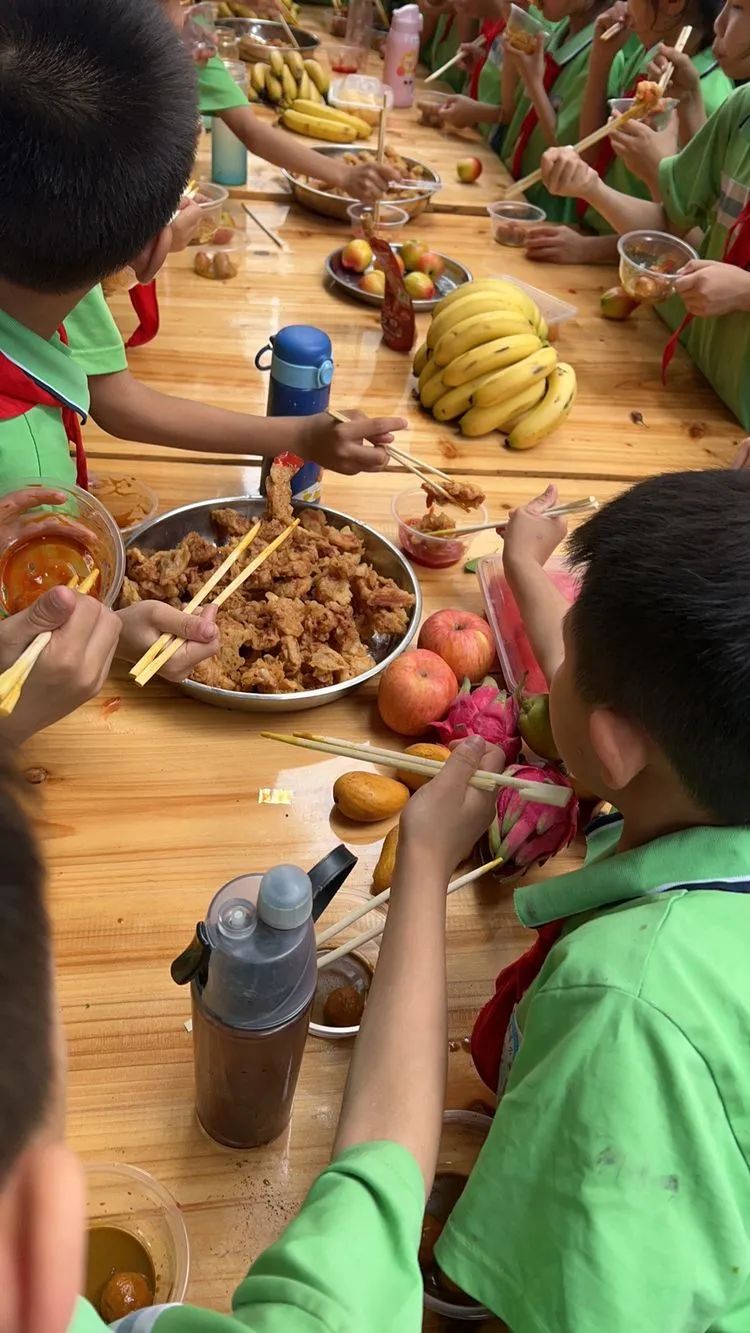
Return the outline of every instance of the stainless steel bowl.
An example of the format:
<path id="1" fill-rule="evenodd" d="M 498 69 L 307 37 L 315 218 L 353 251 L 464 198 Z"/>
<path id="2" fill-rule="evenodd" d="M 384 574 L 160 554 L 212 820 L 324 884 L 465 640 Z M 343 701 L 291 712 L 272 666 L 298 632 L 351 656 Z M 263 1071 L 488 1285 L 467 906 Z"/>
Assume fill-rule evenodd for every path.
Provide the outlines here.
<path id="1" fill-rule="evenodd" d="M 331 525 L 338 527 L 351 526 L 365 541 L 365 557 L 381 575 L 392 578 L 401 588 L 415 595 L 415 603 L 406 633 L 400 640 L 390 640 L 368 645 L 377 663 L 371 669 L 346 682 L 296 694 L 275 695 L 222 690 L 190 681 L 184 682 L 181 688 L 200 702 L 235 711 L 278 713 L 293 712 L 319 707 L 338 699 L 381 673 L 387 665 L 409 646 L 417 633 L 422 613 L 421 589 L 412 568 L 393 544 L 374 529 L 352 517 L 327 507 L 300 504 L 296 508 L 320 508 Z M 188 505 L 171 511 L 141 525 L 127 541 L 126 548 L 136 546 L 145 551 L 169 549 L 177 545 L 192 530 L 212 540 L 216 535 L 210 516 L 213 509 L 232 508 L 249 518 L 257 518 L 265 514 L 265 501 L 261 497 L 236 496 L 213 499 Z"/>
<path id="2" fill-rule="evenodd" d="M 283 26 L 278 22 L 270 20 L 239 18 L 222 18 L 219 25 L 234 32 L 237 37 L 241 39 L 248 54 L 251 41 L 254 48 L 253 60 L 263 60 L 271 48 L 282 52 L 295 50 L 295 47 L 289 44 Z M 320 45 L 320 39 L 311 32 L 295 25 L 290 25 L 302 54 L 307 58 L 311 57 Z M 283 44 L 270 47 L 270 42 L 276 43 L 281 38 Z"/>
<path id="3" fill-rule="evenodd" d="M 328 256 L 325 261 L 325 273 L 335 290 L 369 305 L 379 307 L 383 305 L 384 297 L 363 291 L 359 284 L 362 274 L 354 273 L 344 268 L 341 262 L 342 246 Z M 415 313 L 431 312 L 443 298 L 460 286 L 472 280 L 472 272 L 462 264 L 446 255 L 440 254 L 445 263 L 444 271 L 435 284 L 437 289 L 436 295 L 430 299 L 411 298 Z M 396 241 L 391 247 L 399 255 L 404 244 Z"/>
<path id="4" fill-rule="evenodd" d="M 349 224 L 348 207 L 357 200 L 350 197 L 342 197 L 325 190 L 317 189 L 300 181 L 288 171 L 283 172 L 298 203 L 314 212 Z M 440 176 L 428 165 L 404 153 L 403 157 L 410 169 L 417 167 L 423 168 L 430 188 L 423 194 L 415 190 L 409 193 L 408 197 L 399 198 L 396 190 L 388 193 L 388 201 L 405 210 L 410 219 L 419 216 L 427 207 L 434 192 L 434 187 L 442 184 Z M 361 142 L 356 144 L 326 146 L 313 150 L 327 156 L 338 156 L 367 149 L 367 145 Z"/>

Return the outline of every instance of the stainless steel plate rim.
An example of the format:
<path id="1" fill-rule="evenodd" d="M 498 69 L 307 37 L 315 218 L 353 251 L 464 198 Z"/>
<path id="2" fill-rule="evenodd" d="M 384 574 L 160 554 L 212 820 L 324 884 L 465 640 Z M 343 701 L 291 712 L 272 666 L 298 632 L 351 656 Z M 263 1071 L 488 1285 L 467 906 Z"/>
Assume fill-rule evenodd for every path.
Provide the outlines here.
<path id="1" fill-rule="evenodd" d="M 336 288 L 364 303 L 378 307 L 382 306 L 384 298 L 376 294 L 367 293 L 354 284 L 350 284 L 339 277 L 334 268 L 334 260 L 344 247 L 338 247 L 326 257 L 325 264 L 326 273 Z M 473 280 L 472 272 L 464 265 L 441 252 L 435 252 L 445 261 L 446 266 L 458 271 L 461 278 L 453 283 L 451 291 Z M 423 313 L 432 311 L 448 292 L 439 290 L 436 296 L 428 300 L 411 298 L 415 313 Z M 404 242 L 392 243 L 392 248 L 400 251 Z"/>
<path id="2" fill-rule="evenodd" d="M 359 201 L 351 197 L 334 195 L 330 190 L 320 189 L 302 181 L 283 168 L 282 172 L 295 198 L 301 203 L 316 211 L 316 200 L 326 206 L 325 216 L 338 216 L 341 221 L 348 223 L 347 211 L 350 205 Z M 430 189 L 424 192 L 410 191 L 408 198 L 389 198 L 388 202 L 404 209 L 411 217 L 425 209 L 435 191 Z M 358 141 L 354 143 L 330 144 L 312 150 L 323 155 L 340 156 L 347 152 L 368 151 L 365 142 Z M 436 171 L 426 163 L 405 153 L 400 154 L 409 165 L 421 167 L 427 174 L 426 184 L 432 185 L 442 186 L 442 180 Z"/>
<path id="3" fill-rule="evenodd" d="M 261 37 L 265 34 L 282 37 L 286 36 L 283 26 L 277 21 L 271 20 L 233 17 L 219 20 L 218 26 L 225 27 L 235 31 L 240 37 L 245 36 L 253 37 L 260 32 Z M 320 46 L 320 39 L 313 32 L 298 25 L 292 23 L 291 30 L 302 48 L 306 52 L 312 52 Z M 297 49 L 293 46 L 287 44 L 272 48 L 282 52 Z"/>

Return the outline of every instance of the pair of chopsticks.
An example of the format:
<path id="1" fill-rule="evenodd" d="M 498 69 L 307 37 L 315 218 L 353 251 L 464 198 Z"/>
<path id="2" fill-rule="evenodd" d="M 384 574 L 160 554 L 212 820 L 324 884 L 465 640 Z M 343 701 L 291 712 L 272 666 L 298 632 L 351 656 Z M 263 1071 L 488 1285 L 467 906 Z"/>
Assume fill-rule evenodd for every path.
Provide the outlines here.
<path id="1" fill-rule="evenodd" d="M 450 494 L 439 482 L 452 480 L 446 473 L 408 454 L 404 453 L 394 446 L 386 446 L 386 451 L 393 461 L 412 473 L 421 483 L 425 483 L 440 494 L 446 503 L 454 503 Z M 441 481 L 435 481 L 432 477 L 437 477 Z"/>
<path id="2" fill-rule="evenodd" d="M 279 20 L 291 45 L 299 51 L 300 45 L 285 16 L 280 0 L 276 0 L 276 7 L 278 14 Z"/>
<path id="3" fill-rule="evenodd" d="M 582 499 L 551 507 L 543 512 L 541 516 L 547 518 L 564 517 L 596 510 L 600 507 L 598 500 L 593 495 Z M 441 530 L 430 532 L 428 536 L 449 537 L 461 535 L 469 535 L 486 531 L 493 531 L 502 532 L 508 527 L 508 521 L 497 523 L 487 523 Z"/>
<path id="4" fill-rule="evenodd" d="M 262 221 L 251 209 L 247 203 L 243 203 L 242 206 L 246 214 L 252 221 L 278 248 L 283 250 L 285 247 L 283 240 L 277 234 L 268 227 Z"/>
<path id="5" fill-rule="evenodd" d="M 625 24 L 625 19 L 619 19 L 609 26 L 601 36 L 600 40 L 603 42 L 608 42 L 617 34 L 621 31 Z"/>
<path id="6" fill-rule="evenodd" d="M 144 687 L 186 643 L 184 639 L 168 634 L 163 634 L 129 671 L 139 686 Z M 241 539 L 221 565 L 210 577 L 184 609 L 189 614 L 202 604 L 243 552 L 247 549 L 259 532 L 261 524 L 257 522 Z M 213 599 L 212 606 L 220 607 L 287 539 L 300 522 L 296 519 L 260 553 Z"/>
<path id="7" fill-rule="evenodd" d="M 674 72 L 674 63 L 669 61 L 658 82 L 658 87 L 661 95 L 663 96 Z M 685 25 L 682 29 L 675 45 L 675 49 L 677 53 L 682 53 L 692 33 L 692 25 Z"/>
<path id="8" fill-rule="evenodd" d="M 36 662 L 51 640 L 53 631 L 46 631 L 39 634 L 35 638 L 19 656 L 15 663 L 0 675 L 0 717 L 10 716 L 19 702 L 23 688 Z M 82 595 L 86 595 L 91 592 L 100 576 L 100 571 L 95 567 L 81 583 L 75 574 L 67 586 L 72 588 Z"/>
<path id="9" fill-rule="evenodd" d="M 456 54 L 443 65 L 434 71 L 425 78 L 424 83 L 426 85 L 435 80 L 454 66 L 462 59 L 463 52 L 459 50 Z M 481 35 L 470 45 L 479 50 L 486 44 L 487 39 L 484 35 Z"/>
<path id="10" fill-rule="evenodd" d="M 575 152 L 582 154 L 632 119 L 647 117 L 652 112 L 645 102 L 635 101 L 632 107 L 590 134 L 573 146 Z M 527 189 L 541 181 L 543 176 L 541 167 L 522 179 L 511 184 L 503 196 L 503 200 L 512 200 L 524 194 Z"/>
<path id="11" fill-rule="evenodd" d="M 405 754 L 372 745 L 361 745 L 348 740 L 309 733 L 288 733 L 262 732 L 263 737 L 296 747 L 371 763 L 430 777 L 443 770 L 443 762 Z M 522 798 L 561 808 L 567 805 L 572 794 L 571 789 L 520 778 L 504 773 L 496 773 L 479 769 L 470 780 L 470 785 L 480 790 L 491 791 L 501 788 L 511 788 L 517 790 Z"/>
<path id="12" fill-rule="evenodd" d="M 327 942 L 349 926 L 389 900 L 391 891 L 388 889 L 372 898 L 370 902 L 352 911 L 340 921 L 321 933 L 316 939 L 316 949 L 320 950 Z M 334 962 L 368 943 L 382 933 L 385 927 L 385 918 L 382 924 L 376 926 L 328 952 L 318 958 L 317 966 L 319 971 L 324 969 Z M 498 857 L 467 873 L 450 883 L 447 889 L 449 895 L 482 877 L 503 863 L 504 858 Z"/>

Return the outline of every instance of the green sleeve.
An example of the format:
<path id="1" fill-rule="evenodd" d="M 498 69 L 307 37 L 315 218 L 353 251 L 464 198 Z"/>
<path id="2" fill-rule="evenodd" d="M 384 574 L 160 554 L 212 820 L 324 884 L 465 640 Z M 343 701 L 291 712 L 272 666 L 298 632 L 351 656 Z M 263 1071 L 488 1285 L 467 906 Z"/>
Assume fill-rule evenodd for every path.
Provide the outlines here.
<path id="1" fill-rule="evenodd" d="M 200 114 L 211 115 L 248 105 L 247 97 L 230 75 L 221 59 L 213 56 L 200 70 L 198 82 Z"/>
<path id="2" fill-rule="evenodd" d="M 674 1333 L 720 1327 L 715 1317 L 730 1309 L 747 1282 L 750 1263 L 747 1229 L 748 1169 L 728 1124 L 721 1098 L 703 1058 L 670 1019 L 636 995 L 594 984 L 538 991 L 529 1004 L 521 1046 L 482 1155 L 435 1251 L 448 1276 L 494 1311 L 516 1333 Z"/>
<path id="3" fill-rule="evenodd" d="M 158 1333 L 326 1333 L 416 1333 L 422 1320 L 422 1285 L 417 1256 L 425 1200 L 423 1178 L 413 1157 L 397 1144 L 381 1143 L 360 1145 L 345 1152 L 315 1181 L 297 1218 L 292 1221 L 278 1241 L 260 1256 L 235 1294 L 232 1316 L 183 1307 L 166 1310 L 157 1321 Z"/>
<path id="4" fill-rule="evenodd" d="M 66 318 L 65 325 L 69 348 L 72 356 L 88 376 L 116 373 L 127 369 L 127 355 L 122 338 L 104 297 L 101 286 L 96 286 L 86 295 Z"/>
<path id="5" fill-rule="evenodd" d="M 684 149 L 675 156 L 662 160 L 659 171 L 660 188 L 665 209 L 671 221 L 686 231 L 695 225 L 706 231 L 710 223 L 713 208 L 721 193 L 721 175 L 730 141 L 735 129 L 736 111 L 735 96 L 729 97 Z"/>

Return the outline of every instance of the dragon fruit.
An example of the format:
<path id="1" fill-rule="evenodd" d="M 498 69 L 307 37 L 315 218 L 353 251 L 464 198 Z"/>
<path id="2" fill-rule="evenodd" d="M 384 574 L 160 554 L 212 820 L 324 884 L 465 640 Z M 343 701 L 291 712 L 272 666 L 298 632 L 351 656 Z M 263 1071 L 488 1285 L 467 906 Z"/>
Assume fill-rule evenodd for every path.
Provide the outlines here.
<path id="1" fill-rule="evenodd" d="M 488 744 L 499 746 L 504 752 L 506 764 L 514 761 L 520 754 L 522 743 L 519 731 L 519 705 L 517 697 L 499 689 L 492 677 L 488 677 L 472 691 L 470 680 L 466 679 L 443 721 L 435 721 L 431 725 L 438 733 L 442 742 L 447 745 L 473 735 L 480 735 Z"/>
<path id="2" fill-rule="evenodd" d="M 522 798 L 517 789 L 503 788 L 498 793 L 497 812 L 489 833 L 490 848 L 493 857 L 505 857 L 505 862 L 495 874 L 509 877 L 524 873 L 532 865 L 541 865 L 567 847 L 575 836 L 578 820 L 578 801 L 574 793 L 565 807 L 550 806 Z M 531 781 L 549 783 L 572 788 L 569 779 L 554 766 L 510 765 L 506 771 L 510 775 Z"/>

